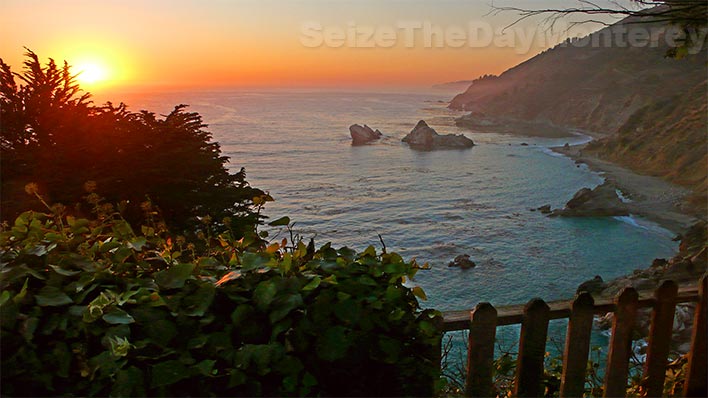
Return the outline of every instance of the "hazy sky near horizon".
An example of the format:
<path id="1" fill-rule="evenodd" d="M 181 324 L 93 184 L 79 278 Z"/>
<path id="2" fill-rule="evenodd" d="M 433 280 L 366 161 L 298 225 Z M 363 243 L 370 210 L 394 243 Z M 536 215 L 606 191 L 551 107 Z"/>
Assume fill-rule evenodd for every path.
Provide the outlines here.
<path id="1" fill-rule="evenodd" d="M 567 32 L 551 31 L 539 25 L 539 19 L 524 21 L 500 34 L 500 30 L 517 18 L 515 14 L 490 15 L 490 0 L 211 0 L 120 0 L 93 1 L 79 0 L 0 0 L 0 57 L 16 71 L 20 70 L 25 46 L 45 60 L 50 56 L 58 61 L 66 60 L 76 68 L 98 68 L 95 89 L 111 86 L 150 86 L 181 87 L 251 86 L 284 87 L 428 86 L 435 83 L 475 78 L 482 74 L 502 72 L 562 40 Z M 495 5 L 510 5 L 530 8 L 576 6 L 577 0 L 493 0 Z M 586 25 L 578 33 L 588 33 L 601 27 Z"/>

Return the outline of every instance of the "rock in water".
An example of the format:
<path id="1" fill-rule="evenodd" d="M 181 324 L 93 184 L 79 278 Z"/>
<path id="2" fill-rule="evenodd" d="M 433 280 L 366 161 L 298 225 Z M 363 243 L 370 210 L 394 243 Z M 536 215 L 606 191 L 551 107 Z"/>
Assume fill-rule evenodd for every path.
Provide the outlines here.
<path id="1" fill-rule="evenodd" d="M 576 193 L 563 209 L 557 209 L 553 211 L 552 216 L 581 217 L 625 216 L 630 215 L 626 206 L 617 195 L 616 186 L 606 182 L 593 189 L 583 188 Z"/>
<path id="2" fill-rule="evenodd" d="M 448 264 L 449 267 L 459 267 L 463 269 L 474 268 L 477 264 L 470 260 L 470 256 L 466 254 L 462 254 L 464 255 L 458 255 L 453 261 Z"/>
<path id="3" fill-rule="evenodd" d="M 543 214 L 549 214 L 553 211 L 551 211 L 551 206 L 549 205 L 543 205 L 534 210 L 536 210 L 540 211 Z"/>
<path id="4" fill-rule="evenodd" d="M 438 134 L 435 130 L 428 126 L 425 121 L 420 120 L 411 132 L 401 140 L 408 144 L 411 148 L 424 150 L 447 149 L 456 149 L 469 148 L 475 145 L 473 141 L 463 135 L 452 135 L 454 134 L 442 135 Z"/>
<path id="5" fill-rule="evenodd" d="M 355 145 L 363 144 L 379 139 L 383 134 L 378 130 L 373 130 L 366 125 L 363 126 L 356 124 L 349 126 L 350 133 L 352 138 L 352 143 Z"/>
<path id="6" fill-rule="evenodd" d="M 599 293 L 603 291 L 607 286 L 603 280 L 598 274 L 592 279 L 584 282 L 579 285 L 575 293 L 585 292 L 594 293 Z"/>

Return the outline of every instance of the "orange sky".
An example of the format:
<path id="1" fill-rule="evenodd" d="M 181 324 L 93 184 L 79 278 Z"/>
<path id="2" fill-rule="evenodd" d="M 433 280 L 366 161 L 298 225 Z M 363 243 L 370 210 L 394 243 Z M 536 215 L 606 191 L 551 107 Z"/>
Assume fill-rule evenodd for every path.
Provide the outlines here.
<path id="1" fill-rule="evenodd" d="M 486 24 L 491 30 L 503 28 L 513 19 L 514 15 L 488 16 L 490 9 L 486 1 L 472 0 L 377 0 L 335 1 L 313 0 L 224 0 L 202 1 L 176 0 L 71 1 L 3 0 L 0 4 L 0 56 L 16 70 L 20 68 L 25 45 L 44 59 L 66 60 L 76 68 L 99 70 L 107 79 L 91 84 L 88 80 L 81 82 L 92 91 L 110 87 L 205 87 L 228 86 L 305 87 L 408 86 L 426 87 L 436 83 L 474 78 L 487 73 L 499 73 L 534 55 L 560 39 L 524 45 L 515 34 L 516 43 L 485 42 L 486 38 L 473 40 L 469 24 Z M 322 39 L 329 33 L 332 39 L 315 48 L 307 47 L 304 25 L 313 24 L 322 28 L 317 33 Z M 372 41 L 363 36 L 389 29 L 396 35 L 394 43 Z M 538 21 L 527 21 L 514 28 L 541 36 L 550 32 L 538 28 Z M 563 3 L 558 0 L 509 0 L 505 3 L 533 6 Z M 408 43 L 400 25 L 419 24 L 412 41 Z M 440 45 L 438 36 L 424 35 L 423 24 L 444 34 Z M 359 43 L 352 41 L 350 33 L 339 47 L 339 33 L 349 34 L 354 27 Z M 426 46 L 425 37 L 429 37 L 436 45 Z"/>

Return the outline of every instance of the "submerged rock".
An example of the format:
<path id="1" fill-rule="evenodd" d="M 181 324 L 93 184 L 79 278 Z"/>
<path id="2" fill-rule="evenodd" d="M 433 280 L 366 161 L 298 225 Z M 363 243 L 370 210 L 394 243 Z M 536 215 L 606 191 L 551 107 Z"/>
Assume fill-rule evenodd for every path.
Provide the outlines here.
<path id="1" fill-rule="evenodd" d="M 593 189 L 583 188 L 576 193 L 563 209 L 555 209 L 550 216 L 579 217 L 628 216 L 629 212 L 626 206 L 617 195 L 616 188 L 611 184 L 606 182 Z"/>
<path id="2" fill-rule="evenodd" d="M 549 205 L 545 205 L 538 207 L 536 210 L 540 211 L 543 214 L 549 214 L 553 211 L 551 211 L 551 206 Z"/>
<path id="3" fill-rule="evenodd" d="M 349 128 L 352 139 L 352 143 L 356 145 L 360 144 L 364 144 L 378 139 L 383 135 L 378 129 L 373 130 L 367 125 L 362 126 L 357 124 L 353 124 Z"/>
<path id="4" fill-rule="evenodd" d="M 453 261 L 451 261 L 448 265 L 448 267 L 459 267 L 463 269 L 467 269 L 472 268 L 476 266 L 476 264 L 474 261 L 470 260 L 470 256 L 466 254 L 462 254 L 464 255 L 459 255 L 455 257 Z"/>
<path id="5" fill-rule="evenodd" d="M 447 149 L 456 149 L 469 148 L 474 146 L 474 142 L 470 139 L 461 134 L 459 135 L 450 134 L 446 135 L 440 135 L 423 120 L 420 120 L 411 132 L 401 140 L 408 144 L 411 148 L 424 150 Z"/>
<path id="6" fill-rule="evenodd" d="M 575 292 L 578 293 L 583 292 L 583 291 L 591 293 L 598 293 L 603 291 L 607 286 L 603 280 L 601 276 L 597 275 L 592 279 L 588 280 L 580 284 Z"/>

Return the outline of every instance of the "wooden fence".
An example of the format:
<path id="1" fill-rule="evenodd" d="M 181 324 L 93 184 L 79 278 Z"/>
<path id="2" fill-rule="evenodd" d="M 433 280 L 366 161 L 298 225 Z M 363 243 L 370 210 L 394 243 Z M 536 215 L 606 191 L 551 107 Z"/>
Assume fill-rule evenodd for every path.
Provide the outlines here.
<path id="1" fill-rule="evenodd" d="M 521 330 L 513 395 L 521 397 L 542 397 L 541 381 L 544 371 L 544 358 L 549 319 L 569 318 L 564 353 L 560 392 L 560 397 L 583 397 L 586 370 L 594 314 L 614 313 L 604 385 L 604 397 L 625 397 L 633 331 L 639 308 L 652 308 L 647 354 L 644 369 L 646 397 L 662 397 L 671 340 L 675 308 L 678 303 L 697 302 L 693 326 L 687 374 L 683 394 L 688 397 L 706 397 L 707 359 L 707 299 L 706 292 L 707 276 L 703 275 L 697 287 L 681 288 L 672 281 L 664 281 L 653 293 L 639 294 L 634 288 L 626 288 L 613 300 L 595 302 L 589 293 L 581 293 L 573 300 L 547 303 L 540 299 L 534 299 L 524 306 L 519 305 L 496 308 L 488 303 L 480 303 L 471 311 L 453 311 L 444 313 L 443 331 L 469 330 L 465 397 L 488 397 L 493 395 L 493 365 L 496 328 L 504 325 L 521 324 Z"/>

